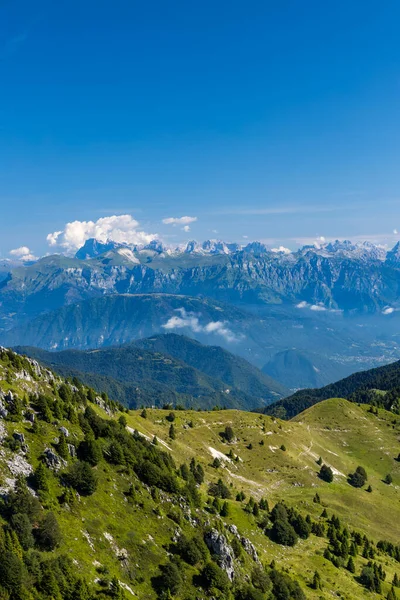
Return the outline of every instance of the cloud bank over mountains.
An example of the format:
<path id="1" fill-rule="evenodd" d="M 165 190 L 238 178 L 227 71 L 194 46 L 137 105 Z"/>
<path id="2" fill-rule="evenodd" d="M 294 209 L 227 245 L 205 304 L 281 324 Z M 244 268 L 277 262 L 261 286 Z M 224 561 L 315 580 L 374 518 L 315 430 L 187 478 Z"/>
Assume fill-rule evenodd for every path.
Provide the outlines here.
<path id="1" fill-rule="evenodd" d="M 47 242 L 51 248 L 60 248 L 69 253 L 73 253 L 83 246 L 88 239 L 93 238 L 104 243 L 110 240 L 120 243 L 133 244 L 148 244 L 152 241 L 158 238 L 158 234 L 147 233 L 138 229 L 140 223 L 130 215 L 126 214 L 99 218 L 97 221 L 75 221 L 67 223 L 62 231 L 56 231 L 47 235 Z"/>

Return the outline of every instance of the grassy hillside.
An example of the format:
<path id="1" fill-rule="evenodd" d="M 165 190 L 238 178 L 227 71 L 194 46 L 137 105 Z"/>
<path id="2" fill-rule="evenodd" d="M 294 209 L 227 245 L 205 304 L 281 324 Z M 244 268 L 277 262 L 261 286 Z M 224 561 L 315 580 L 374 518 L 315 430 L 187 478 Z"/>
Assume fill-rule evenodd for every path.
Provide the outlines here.
<path id="1" fill-rule="evenodd" d="M 398 462 L 400 425 L 388 411 L 369 412 L 367 408 L 337 398 L 320 403 L 288 423 L 263 415 L 234 411 L 169 411 L 154 409 L 120 412 L 117 406 L 86 388 L 66 383 L 34 363 L 2 350 L 0 354 L 1 443 L 0 470 L 3 500 L 0 504 L 0 590 L 2 598 L 64 598 L 74 600 L 98 597 L 187 600 L 217 598 L 232 600 L 325 599 L 339 597 L 349 600 L 386 598 L 395 574 L 400 574 L 400 551 L 378 541 L 398 544 L 400 515 L 400 466 Z M 303 533 L 293 546 L 274 541 L 278 525 Z M 368 481 L 363 488 L 353 488 L 346 479 L 360 464 L 367 471 Z M 386 575 L 377 579 L 380 592 L 367 591 L 369 560 Z M 97 483 L 95 489 L 79 486 L 75 470 L 84 466 Z M 319 479 L 319 456 L 334 472 L 332 484 Z M 26 480 L 43 508 L 33 515 L 34 495 L 22 492 Z M 354 574 L 346 568 L 350 550 L 355 547 Z M 58 470 L 48 466 L 48 448 L 59 463 Z M 316 570 L 320 577 L 321 589 L 312 588 Z M 54 517 L 59 526 L 44 527 Z M 72 445 L 78 458 L 65 446 L 64 441 Z M 68 437 L 63 439 L 60 427 L 67 428 Z M 346 557 L 335 555 L 337 544 Z M 383 481 L 389 473 L 393 479 L 389 485 Z M 28 544 L 27 533 L 35 534 Z M 17 484 L 16 495 L 10 490 Z"/>
<path id="2" fill-rule="evenodd" d="M 266 413 L 284 417 L 291 418 L 320 401 L 334 397 L 344 397 L 357 402 L 366 403 L 373 402 L 397 413 L 399 409 L 398 400 L 400 393 L 400 360 L 388 365 L 356 373 L 339 381 L 319 389 L 308 389 L 300 390 L 288 397 L 274 403 L 266 409 Z M 378 389 L 378 393 L 373 392 Z M 382 394 L 379 392 L 387 392 Z"/>
<path id="3" fill-rule="evenodd" d="M 155 347 L 154 351 L 131 344 L 127 346 L 88 351 L 77 351 L 49 352 L 35 348 L 17 348 L 18 351 L 36 358 L 66 376 L 76 375 L 83 381 L 99 390 L 104 391 L 125 405 L 133 408 L 143 405 L 152 405 L 161 406 L 167 403 L 179 403 L 189 407 L 210 409 L 217 405 L 251 410 L 263 406 L 284 395 L 286 389 L 276 382 L 263 376 L 257 369 L 245 361 L 221 349 L 216 349 L 188 340 L 186 346 L 194 350 L 188 364 L 171 353 L 162 353 Z M 215 366 L 207 368 L 207 360 Z M 249 379 L 248 386 L 244 382 L 247 375 Z M 182 336 L 171 336 L 178 339 Z M 218 363 L 214 356 L 219 357 Z M 194 357 L 198 354 L 199 360 Z"/>

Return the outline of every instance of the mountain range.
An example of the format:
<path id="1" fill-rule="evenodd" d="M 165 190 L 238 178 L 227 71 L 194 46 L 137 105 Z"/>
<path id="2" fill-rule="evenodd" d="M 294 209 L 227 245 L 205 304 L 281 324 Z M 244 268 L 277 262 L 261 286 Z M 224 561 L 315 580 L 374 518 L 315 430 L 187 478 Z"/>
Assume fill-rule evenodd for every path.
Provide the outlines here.
<path id="1" fill-rule="evenodd" d="M 219 241 L 190 242 L 183 248 L 168 248 L 157 240 L 143 247 L 91 239 L 74 256 L 52 255 L 28 264 L 3 263 L 0 279 L 0 342 L 8 346 L 21 345 L 38 346 L 48 350 L 86 349 L 125 344 L 144 337 L 167 332 L 184 333 L 206 344 L 219 345 L 242 356 L 267 373 L 271 370 L 282 384 L 293 389 L 327 384 L 362 368 L 369 368 L 400 358 L 399 333 L 400 244 L 389 251 L 369 243 L 333 242 L 289 252 L 285 248 L 269 249 L 261 242 L 252 242 L 243 247 Z M 282 358 L 288 351 L 294 351 L 301 360 Z M 305 369 L 303 360 L 310 361 Z"/>

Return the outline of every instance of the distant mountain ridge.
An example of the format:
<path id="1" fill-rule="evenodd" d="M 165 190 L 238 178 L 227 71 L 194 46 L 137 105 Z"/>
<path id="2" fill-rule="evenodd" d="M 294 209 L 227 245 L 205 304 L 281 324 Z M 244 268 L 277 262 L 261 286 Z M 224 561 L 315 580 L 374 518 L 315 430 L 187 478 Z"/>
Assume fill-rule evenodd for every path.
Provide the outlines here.
<path id="1" fill-rule="evenodd" d="M 346 366 L 320 355 L 294 349 L 289 349 L 278 353 L 271 358 L 262 368 L 262 372 L 268 375 L 274 379 L 283 383 L 292 389 L 301 388 L 317 388 L 322 386 L 329 382 L 337 380 L 340 375 L 344 376 L 348 375 L 348 370 L 346 373 Z"/>
<path id="2" fill-rule="evenodd" d="M 87 351 L 79 351 L 47 352 L 38 348 L 22 347 L 15 348 L 18 352 L 39 360 L 64 376 L 76 376 L 88 385 L 96 385 L 98 390 L 106 392 L 114 399 L 130 407 L 137 407 L 142 405 L 154 405 L 161 406 L 166 403 L 179 403 L 183 405 L 209 409 L 216 405 L 225 406 L 232 408 L 251 409 L 264 406 L 287 394 L 289 389 L 267 377 L 246 361 L 223 350 L 201 345 L 197 342 L 180 336 L 167 336 L 165 343 L 159 335 L 158 345 L 170 351 L 160 352 L 154 345 L 152 340 L 126 346 Z M 187 362 L 176 356 L 179 346 L 186 348 Z M 150 351 L 146 346 L 153 347 Z"/>
<path id="3" fill-rule="evenodd" d="M 317 254 L 325 256 L 332 255 L 357 259 L 364 259 L 385 260 L 386 256 L 389 260 L 395 253 L 399 254 L 400 242 L 391 250 L 387 251 L 385 247 L 367 241 L 354 243 L 348 240 L 338 240 L 311 245 L 307 245 L 293 252 L 285 248 L 271 248 L 262 242 L 256 241 L 243 244 L 215 239 L 211 239 L 201 242 L 195 240 L 176 246 L 165 244 L 159 240 L 154 240 L 146 245 L 139 245 L 116 242 L 109 240 L 104 242 L 91 237 L 76 253 L 75 257 L 82 260 L 95 257 L 108 251 L 123 248 L 127 248 L 134 252 L 149 251 L 154 251 L 159 254 L 176 255 L 182 254 L 215 255 L 230 255 L 239 252 L 262 254 L 303 255 L 311 250 Z"/>
<path id="4" fill-rule="evenodd" d="M 275 394 L 286 395 L 288 388 L 283 384 L 278 384 L 276 380 L 261 371 L 244 359 L 231 353 L 219 346 L 207 346 L 185 336 L 171 333 L 139 340 L 134 343 L 137 347 L 152 351 L 170 355 L 212 377 L 220 379 L 225 383 L 234 387 L 252 396 L 263 397 L 268 389 Z"/>

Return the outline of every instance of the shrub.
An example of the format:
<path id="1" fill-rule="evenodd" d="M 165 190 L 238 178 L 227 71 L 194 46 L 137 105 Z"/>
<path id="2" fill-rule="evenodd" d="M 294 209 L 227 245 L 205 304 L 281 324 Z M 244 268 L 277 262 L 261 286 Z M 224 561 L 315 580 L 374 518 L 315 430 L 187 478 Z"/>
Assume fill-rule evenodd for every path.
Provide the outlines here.
<path id="1" fill-rule="evenodd" d="M 348 480 L 350 484 L 351 485 L 356 488 L 360 488 L 364 486 L 364 485 L 367 480 L 367 474 L 365 470 L 362 466 L 358 466 L 356 470 L 353 474 L 350 475 Z"/>
<path id="2" fill-rule="evenodd" d="M 48 512 L 40 523 L 39 526 L 35 531 L 35 536 L 39 546 L 44 550 L 49 551 L 53 550 L 60 545 L 62 537 L 60 528 L 58 524 L 57 520 L 53 512 Z"/>
<path id="3" fill-rule="evenodd" d="M 182 575 L 177 565 L 171 561 L 165 565 L 161 566 L 161 578 L 160 576 L 161 589 L 165 591 L 169 591 L 173 595 L 177 595 L 182 585 Z"/>
<path id="4" fill-rule="evenodd" d="M 273 541 L 282 545 L 289 546 L 294 546 L 297 541 L 297 535 L 294 529 L 288 521 L 281 519 L 277 519 L 274 524 L 270 532 L 270 536 Z"/>
<path id="5" fill-rule="evenodd" d="M 211 496 L 223 499 L 229 499 L 231 496 L 230 490 L 222 480 L 223 479 L 219 479 L 217 483 L 212 483 L 209 485 L 209 489 L 208 491 Z"/>
<path id="6" fill-rule="evenodd" d="M 97 487 L 98 480 L 96 475 L 88 463 L 83 461 L 78 461 L 71 465 L 65 475 L 65 479 L 68 485 L 77 490 L 81 495 L 88 496 L 94 493 Z"/>
<path id="7" fill-rule="evenodd" d="M 320 479 L 329 483 L 333 482 L 333 473 L 332 469 L 328 466 L 324 464 L 321 467 L 319 474 Z"/>
<path id="8" fill-rule="evenodd" d="M 176 545 L 176 549 L 178 553 L 184 561 L 193 566 L 197 564 L 202 561 L 205 561 L 209 555 L 208 550 L 203 540 L 198 537 L 194 537 L 190 539 L 184 536 L 181 536 Z"/>
<path id="9" fill-rule="evenodd" d="M 233 430 L 231 426 L 226 426 L 223 433 L 223 437 L 227 442 L 231 442 L 235 439 L 235 435 Z"/>
<path id="10" fill-rule="evenodd" d="M 212 562 L 208 562 L 202 571 L 202 577 L 204 585 L 207 589 L 216 588 L 222 592 L 226 592 L 229 588 L 230 584 L 227 574 L 216 564 Z"/>

